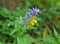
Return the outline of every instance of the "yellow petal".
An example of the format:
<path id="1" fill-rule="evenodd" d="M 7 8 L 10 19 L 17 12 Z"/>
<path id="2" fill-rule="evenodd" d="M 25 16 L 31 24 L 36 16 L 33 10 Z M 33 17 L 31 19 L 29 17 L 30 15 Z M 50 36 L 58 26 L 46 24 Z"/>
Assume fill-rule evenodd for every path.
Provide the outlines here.
<path id="1" fill-rule="evenodd" d="M 34 25 L 34 22 L 31 22 L 31 25 Z"/>
<path id="2" fill-rule="evenodd" d="M 37 20 L 33 19 L 35 20 L 32 20 L 32 22 L 37 23 Z"/>

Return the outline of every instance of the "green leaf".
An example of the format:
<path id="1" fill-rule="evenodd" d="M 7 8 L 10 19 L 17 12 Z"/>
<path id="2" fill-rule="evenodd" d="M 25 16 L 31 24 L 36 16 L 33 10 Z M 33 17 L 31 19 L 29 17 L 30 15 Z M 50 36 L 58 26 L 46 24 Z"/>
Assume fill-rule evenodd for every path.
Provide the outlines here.
<path id="1" fill-rule="evenodd" d="M 31 44 L 31 43 L 36 41 L 36 40 L 28 35 L 26 35 L 22 37 L 17 37 L 17 44 Z"/>
<path id="2" fill-rule="evenodd" d="M 59 35 L 54 26 L 53 28 L 55 37 L 57 38 Z"/>
<path id="3" fill-rule="evenodd" d="M 48 38 L 43 39 L 46 43 L 55 44 L 56 44 L 55 38 L 51 36 L 46 37 Z"/>

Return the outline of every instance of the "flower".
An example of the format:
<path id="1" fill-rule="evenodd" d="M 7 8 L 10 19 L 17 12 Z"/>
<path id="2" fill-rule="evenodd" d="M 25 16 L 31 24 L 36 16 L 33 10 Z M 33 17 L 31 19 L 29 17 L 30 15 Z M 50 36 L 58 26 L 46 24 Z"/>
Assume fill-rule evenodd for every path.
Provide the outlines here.
<path id="1" fill-rule="evenodd" d="M 36 8 L 34 8 L 29 12 L 26 13 L 30 16 L 33 15 L 37 15 L 38 14 L 40 10 L 35 7 Z"/>
<path id="2" fill-rule="evenodd" d="M 35 24 L 36 22 L 37 24 L 37 20 L 33 19 L 29 24 L 30 25 L 27 25 L 28 28 L 32 28 Z"/>
<path id="3" fill-rule="evenodd" d="M 27 20 L 29 16 L 26 15 L 24 18 Z"/>
<path id="4" fill-rule="evenodd" d="M 32 21 L 32 18 L 30 18 L 30 21 Z"/>
<path id="5" fill-rule="evenodd" d="M 30 17 L 33 13 L 32 9 L 29 13 L 28 11 L 27 13 Z"/>
<path id="6" fill-rule="evenodd" d="M 32 28 L 35 24 L 36 22 L 37 24 L 36 15 L 38 15 L 38 14 L 40 10 L 35 7 L 36 8 L 31 9 L 29 12 L 25 12 L 28 14 L 24 17 L 24 22 L 23 22 L 25 25 L 26 26 L 29 28 Z"/>
<path id="7" fill-rule="evenodd" d="M 32 9 L 32 10 L 36 16 L 38 14 L 40 10 L 35 7 L 35 8 Z"/>
<path id="8" fill-rule="evenodd" d="M 34 26 L 34 22 L 29 23 L 33 26 Z"/>
<path id="9" fill-rule="evenodd" d="M 37 23 L 37 20 L 33 19 L 32 22 Z"/>

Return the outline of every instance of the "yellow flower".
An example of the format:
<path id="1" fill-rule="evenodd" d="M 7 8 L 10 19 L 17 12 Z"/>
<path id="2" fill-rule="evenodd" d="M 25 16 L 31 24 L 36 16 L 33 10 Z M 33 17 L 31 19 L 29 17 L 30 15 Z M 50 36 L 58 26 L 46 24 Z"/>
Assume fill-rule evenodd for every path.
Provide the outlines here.
<path id="1" fill-rule="evenodd" d="M 33 19 L 32 22 L 37 23 L 37 20 Z"/>
<path id="2" fill-rule="evenodd" d="M 32 25 L 34 25 L 34 22 L 29 23 Z"/>
<path id="3" fill-rule="evenodd" d="M 27 27 L 30 28 L 32 28 L 34 25 L 33 21 L 32 23 L 31 21 Z"/>
<path id="4" fill-rule="evenodd" d="M 37 20 L 33 19 L 29 24 L 29 25 L 26 27 L 31 28 L 33 27 L 36 22 L 37 24 Z"/>

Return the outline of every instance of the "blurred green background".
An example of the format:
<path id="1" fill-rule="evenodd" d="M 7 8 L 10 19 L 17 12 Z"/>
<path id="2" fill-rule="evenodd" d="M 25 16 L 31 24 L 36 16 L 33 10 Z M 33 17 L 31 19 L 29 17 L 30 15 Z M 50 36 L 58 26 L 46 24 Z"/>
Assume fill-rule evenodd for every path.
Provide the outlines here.
<path id="1" fill-rule="evenodd" d="M 60 0 L 0 0 L 0 44 L 60 44 Z M 25 25 L 21 25 L 21 23 L 22 17 L 26 16 L 26 12 L 30 10 L 30 9 L 34 7 L 38 7 L 36 8 L 40 9 L 40 12 L 37 16 L 37 22 L 38 20 L 37 24 L 36 24 L 31 28 L 26 28 L 26 26 Z"/>

